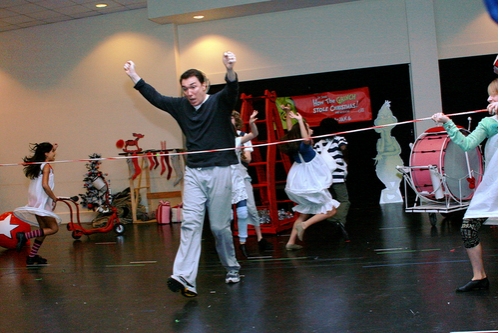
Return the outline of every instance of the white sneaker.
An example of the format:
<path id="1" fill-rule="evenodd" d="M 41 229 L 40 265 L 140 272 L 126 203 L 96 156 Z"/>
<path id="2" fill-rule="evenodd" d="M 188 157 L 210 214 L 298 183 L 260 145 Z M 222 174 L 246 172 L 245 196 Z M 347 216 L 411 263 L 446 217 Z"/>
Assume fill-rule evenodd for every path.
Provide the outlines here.
<path id="1" fill-rule="evenodd" d="M 238 271 L 229 271 L 226 276 L 225 281 L 228 284 L 232 283 L 236 283 L 240 282 L 240 276 Z"/>

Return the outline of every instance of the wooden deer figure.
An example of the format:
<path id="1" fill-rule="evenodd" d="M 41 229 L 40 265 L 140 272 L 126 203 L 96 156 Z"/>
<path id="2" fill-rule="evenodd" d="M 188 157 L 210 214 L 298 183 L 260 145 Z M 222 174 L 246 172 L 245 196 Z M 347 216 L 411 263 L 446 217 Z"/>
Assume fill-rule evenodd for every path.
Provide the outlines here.
<path id="1" fill-rule="evenodd" d="M 126 140 L 125 142 L 125 146 L 123 149 L 124 152 L 133 153 L 137 153 L 142 151 L 142 147 L 141 149 L 138 144 L 139 139 L 144 137 L 144 135 L 139 133 L 133 133 L 133 136 L 137 139 L 130 140 Z M 133 150 L 128 148 L 129 147 L 133 147 L 133 146 L 137 148 Z"/>

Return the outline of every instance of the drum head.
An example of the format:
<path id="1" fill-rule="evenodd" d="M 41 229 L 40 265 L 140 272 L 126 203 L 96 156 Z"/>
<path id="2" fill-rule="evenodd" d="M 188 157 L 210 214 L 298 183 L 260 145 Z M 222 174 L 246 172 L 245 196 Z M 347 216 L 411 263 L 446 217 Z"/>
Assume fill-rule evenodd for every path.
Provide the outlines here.
<path id="1" fill-rule="evenodd" d="M 483 170 L 482 169 L 482 162 L 481 153 L 478 148 L 465 152 L 457 145 L 453 142 L 449 141 L 445 152 L 442 170 L 443 173 L 446 177 L 446 182 L 449 192 L 455 197 L 462 200 L 469 200 L 473 197 L 474 190 L 481 180 Z M 470 182 L 467 180 L 472 177 L 474 178 L 475 186 L 470 186 Z M 469 173 L 471 170 L 471 177 Z"/>

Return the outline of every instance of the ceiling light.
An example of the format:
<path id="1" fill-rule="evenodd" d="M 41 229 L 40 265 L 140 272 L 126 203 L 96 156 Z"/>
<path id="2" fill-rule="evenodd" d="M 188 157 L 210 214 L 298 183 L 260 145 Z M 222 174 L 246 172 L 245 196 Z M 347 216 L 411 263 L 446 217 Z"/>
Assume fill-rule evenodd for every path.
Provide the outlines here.
<path id="1" fill-rule="evenodd" d="M 108 6 L 106 3 L 101 3 L 94 5 L 98 8 L 104 8 Z"/>
<path id="2" fill-rule="evenodd" d="M 195 19 L 203 19 L 204 17 L 204 15 L 197 15 L 192 17 Z"/>

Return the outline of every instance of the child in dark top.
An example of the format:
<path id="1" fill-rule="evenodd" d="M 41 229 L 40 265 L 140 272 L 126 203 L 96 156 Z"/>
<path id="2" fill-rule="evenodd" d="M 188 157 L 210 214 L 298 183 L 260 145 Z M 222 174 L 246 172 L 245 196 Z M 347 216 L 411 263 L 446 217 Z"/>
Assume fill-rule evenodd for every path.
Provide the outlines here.
<path id="1" fill-rule="evenodd" d="M 338 123 L 335 118 L 324 118 L 320 123 L 319 130 L 321 135 L 331 134 L 331 136 L 326 137 L 314 144 L 314 149 L 318 153 L 326 153 L 326 148 L 328 154 L 336 161 L 336 169 L 332 171 L 333 182 L 329 190 L 333 198 L 340 202 L 340 207 L 337 208 L 337 213 L 327 221 L 337 224 L 342 232 L 344 240 L 348 242 L 350 239 L 345 227 L 350 204 L 347 186 L 346 182 L 347 178 L 347 154 L 348 150 L 347 147 L 348 143 L 344 136 L 334 134 L 339 132 Z"/>

